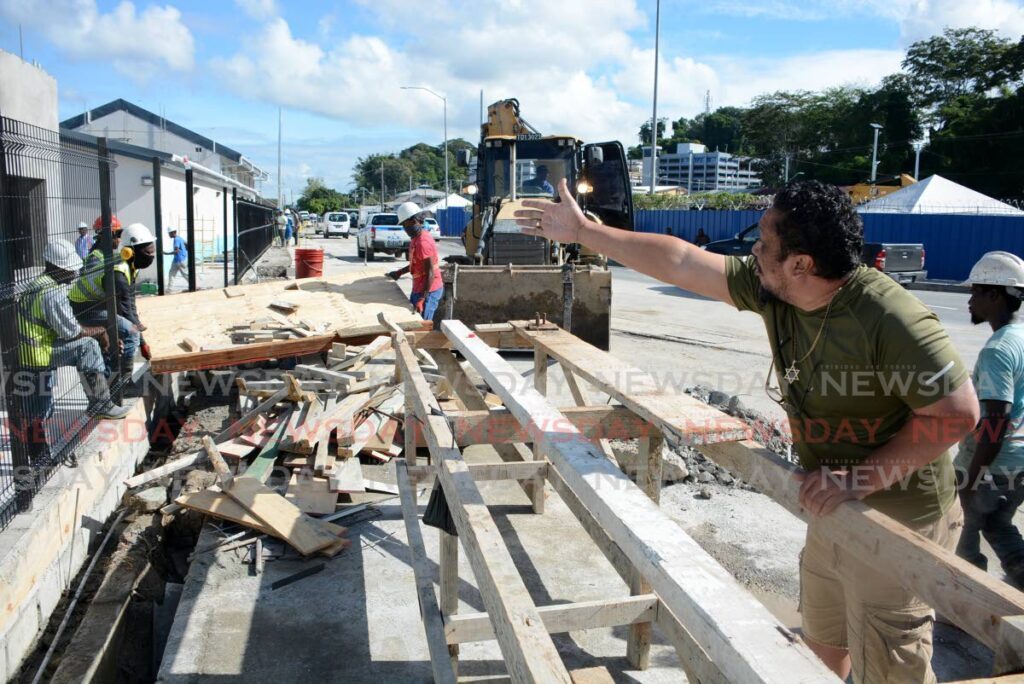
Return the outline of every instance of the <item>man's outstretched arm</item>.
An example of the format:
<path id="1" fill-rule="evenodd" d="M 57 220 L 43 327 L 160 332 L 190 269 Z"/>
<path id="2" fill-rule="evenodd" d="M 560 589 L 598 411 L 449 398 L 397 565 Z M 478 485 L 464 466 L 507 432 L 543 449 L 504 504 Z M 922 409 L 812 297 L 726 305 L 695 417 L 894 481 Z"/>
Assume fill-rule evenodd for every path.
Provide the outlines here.
<path id="1" fill-rule="evenodd" d="M 516 211 L 515 217 L 524 234 L 540 236 L 566 244 L 576 242 L 607 256 L 632 269 L 688 291 L 731 304 L 726 275 L 726 260 L 724 256 L 708 252 L 671 236 L 640 233 L 604 226 L 586 218 L 569 192 L 567 184 L 563 178 L 557 187 L 562 202 L 556 203 L 545 200 L 524 200 L 522 209 Z"/>

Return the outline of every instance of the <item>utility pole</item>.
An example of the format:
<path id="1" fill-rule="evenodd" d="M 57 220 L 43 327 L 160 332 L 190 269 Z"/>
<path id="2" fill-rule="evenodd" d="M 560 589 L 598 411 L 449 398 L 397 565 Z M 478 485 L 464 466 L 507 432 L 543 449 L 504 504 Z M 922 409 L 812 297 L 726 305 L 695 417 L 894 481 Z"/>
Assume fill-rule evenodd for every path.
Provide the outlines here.
<path id="1" fill-rule="evenodd" d="M 382 212 L 384 208 L 384 192 L 385 194 L 384 185 L 384 164 L 382 159 L 380 168 L 381 172 L 381 183 L 380 204 L 380 208 Z"/>
<path id="2" fill-rule="evenodd" d="M 784 159 L 784 183 L 788 183 L 789 177 L 789 164 L 790 156 L 788 152 Z"/>
<path id="3" fill-rule="evenodd" d="M 870 178 L 870 182 L 874 184 L 877 177 L 877 153 L 880 130 L 884 127 L 880 124 L 872 123 L 870 125 L 874 130 L 874 137 L 872 154 L 872 158 Z"/>
<path id="4" fill-rule="evenodd" d="M 657 105 L 658 83 L 658 71 L 660 24 L 660 0 L 656 0 L 655 52 L 654 53 L 654 81 L 651 138 L 652 143 L 651 148 L 651 171 L 650 194 L 654 195 L 656 190 L 658 170 L 657 163 Z"/>
<path id="5" fill-rule="evenodd" d="M 915 157 L 914 176 L 915 180 L 920 180 L 920 155 L 926 141 L 916 141 L 912 143 L 912 147 L 915 152 Z"/>
<path id="6" fill-rule="evenodd" d="M 283 208 L 282 184 L 281 175 L 281 145 L 282 123 L 282 110 L 279 106 L 278 136 L 277 173 L 277 180 L 278 190 L 277 194 L 278 202 L 278 209 Z"/>

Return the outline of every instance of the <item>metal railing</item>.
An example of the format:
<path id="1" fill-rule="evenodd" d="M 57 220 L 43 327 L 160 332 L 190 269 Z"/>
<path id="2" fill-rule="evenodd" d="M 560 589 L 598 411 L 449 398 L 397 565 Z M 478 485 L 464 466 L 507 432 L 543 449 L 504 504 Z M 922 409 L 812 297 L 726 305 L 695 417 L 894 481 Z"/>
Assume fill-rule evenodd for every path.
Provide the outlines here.
<path id="1" fill-rule="evenodd" d="M 115 263 L 110 226 L 114 200 L 112 190 L 113 164 L 103 139 L 93 148 L 52 131 L 0 116 L 0 376 L 0 405 L 5 413 L 0 424 L 0 530 L 19 512 L 29 510 L 34 496 L 61 464 L 73 462 L 76 448 L 90 433 L 98 406 L 89 396 L 96 396 L 99 384 L 107 385 L 116 400 L 132 369 L 121 367 L 118 353 L 105 364 L 110 376 L 102 381 L 81 371 L 95 366 L 101 343 L 91 337 L 74 340 L 72 332 L 80 328 L 76 319 L 93 321 L 93 326 L 105 328 L 112 349 L 119 348 L 112 274 Z M 67 292 L 77 274 L 44 266 L 44 249 L 59 240 L 65 240 L 83 255 L 96 248 L 104 285 L 98 301 L 83 303 L 73 314 Z M 41 329 L 59 329 L 56 338 L 29 348 L 30 341 L 39 339 Z M 92 391 L 87 394 L 82 377 L 89 378 Z M 92 356 L 92 366 L 82 359 Z"/>
<path id="2" fill-rule="evenodd" d="M 238 284 L 242 276 L 249 270 L 255 268 L 255 264 L 271 245 L 274 238 L 274 208 L 270 205 L 236 198 L 234 202 L 235 230 L 234 275 L 234 283 Z"/>

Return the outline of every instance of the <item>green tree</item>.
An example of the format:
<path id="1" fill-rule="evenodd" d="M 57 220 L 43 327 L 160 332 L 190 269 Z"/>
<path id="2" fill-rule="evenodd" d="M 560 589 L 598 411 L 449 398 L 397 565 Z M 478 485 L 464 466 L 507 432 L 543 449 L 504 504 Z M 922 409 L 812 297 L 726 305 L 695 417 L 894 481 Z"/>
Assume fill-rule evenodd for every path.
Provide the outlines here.
<path id="1" fill-rule="evenodd" d="M 323 179 L 319 177 L 309 177 L 302 195 L 296 202 L 297 207 L 301 210 L 309 211 L 321 215 L 328 211 L 336 211 L 348 206 L 352 206 L 352 198 L 348 195 L 327 187 Z"/>

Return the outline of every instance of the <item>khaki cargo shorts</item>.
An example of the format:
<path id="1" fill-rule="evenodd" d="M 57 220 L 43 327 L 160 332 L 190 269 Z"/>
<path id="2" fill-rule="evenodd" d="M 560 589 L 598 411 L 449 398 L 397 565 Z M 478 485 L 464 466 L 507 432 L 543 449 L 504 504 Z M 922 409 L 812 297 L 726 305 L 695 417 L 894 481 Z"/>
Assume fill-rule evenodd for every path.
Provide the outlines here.
<path id="1" fill-rule="evenodd" d="M 803 634 L 809 641 L 837 648 L 848 648 L 851 657 L 853 680 L 858 684 L 928 684 L 937 681 L 931 669 L 933 610 L 904 588 L 893 575 L 881 572 L 871 564 L 871 559 L 850 552 L 823 535 L 813 519 L 808 526 L 805 546 L 800 557 L 800 606 Z M 949 551 L 955 550 L 963 525 L 963 514 L 959 501 L 955 501 L 942 519 L 915 530 Z"/>

